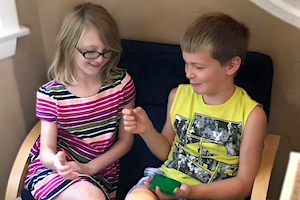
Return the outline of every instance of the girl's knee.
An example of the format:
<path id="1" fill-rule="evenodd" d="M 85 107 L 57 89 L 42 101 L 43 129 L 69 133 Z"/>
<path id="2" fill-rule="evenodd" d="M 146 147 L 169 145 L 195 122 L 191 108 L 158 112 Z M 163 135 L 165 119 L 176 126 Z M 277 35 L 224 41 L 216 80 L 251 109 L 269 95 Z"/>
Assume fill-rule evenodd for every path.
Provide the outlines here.
<path id="1" fill-rule="evenodd" d="M 99 189 L 99 191 L 92 193 L 90 193 L 86 194 L 86 198 L 84 199 L 91 200 L 106 200 L 105 196 Z"/>
<path id="2" fill-rule="evenodd" d="M 64 200 L 68 199 L 73 200 L 104 200 L 106 199 L 104 194 L 99 188 L 95 186 L 91 183 L 86 181 L 80 181 L 70 186 L 61 193 L 54 199 L 57 200 Z"/>
<path id="3" fill-rule="evenodd" d="M 80 190 L 78 187 L 78 191 L 85 197 L 82 199 L 93 200 L 104 200 L 106 199 L 104 194 L 99 188 L 92 184 L 88 182 L 83 181 L 84 185 L 78 185 L 76 186 L 80 186 Z"/>
<path id="4" fill-rule="evenodd" d="M 145 187 L 139 187 L 135 189 L 130 193 L 126 196 L 125 200 L 142 200 L 140 199 L 145 200 L 157 200 L 157 198 L 155 194 L 147 188 Z"/>

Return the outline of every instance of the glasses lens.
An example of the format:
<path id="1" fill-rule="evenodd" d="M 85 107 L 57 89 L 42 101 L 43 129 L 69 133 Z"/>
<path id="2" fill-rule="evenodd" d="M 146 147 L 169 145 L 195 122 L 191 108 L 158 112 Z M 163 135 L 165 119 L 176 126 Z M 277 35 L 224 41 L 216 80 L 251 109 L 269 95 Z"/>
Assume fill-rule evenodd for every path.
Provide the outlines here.
<path id="1" fill-rule="evenodd" d="M 99 57 L 99 53 L 97 52 L 88 52 L 86 53 L 85 54 L 85 58 L 91 59 L 95 59 L 95 58 Z"/>
<path id="2" fill-rule="evenodd" d="M 116 56 L 117 54 L 117 52 L 112 51 L 108 51 L 104 53 L 103 52 L 103 57 L 106 58 L 112 58 Z"/>

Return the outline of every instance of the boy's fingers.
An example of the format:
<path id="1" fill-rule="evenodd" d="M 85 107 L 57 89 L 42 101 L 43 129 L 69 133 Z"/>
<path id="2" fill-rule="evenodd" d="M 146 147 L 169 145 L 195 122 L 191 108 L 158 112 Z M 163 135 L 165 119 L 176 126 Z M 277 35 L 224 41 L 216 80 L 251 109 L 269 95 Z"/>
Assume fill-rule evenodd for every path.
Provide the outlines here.
<path id="1" fill-rule="evenodd" d="M 125 121 L 123 122 L 125 126 L 135 126 L 136 125 L 136 121 L 127 120 L 123 120 Z"/>
<path id="2" fill-rule="evenodd" d="M 132 115 L 133 109 L 125 108 L 122 110 L 122 114 L 125 115 Z"/>
<path id="3" fill-rule="evenodd" d="M 123 118 L 124 120 L 133 121 L 135 120 L 135 116 L 131 115 L 123 115 Z"/>
<path id="4" fill-rule="evenodd" d="M 135 130 L 136 128 L 136 126 L 124 126 L 124 130 L 128 132 L 131 132 Z"/>
<path id="5" fill-rule="evenodd" d="M 135 108 L 134 107 L 133 111 L 135 114 L 140 115 L 144 114 L 145 113 L 144 108 L 143 110 L 140 106 Z"/>
<path id="6" fill-rule="evenodd" d="M 146 179 L 144 183 L 145 185 L 145 186 L 149 187 L 151 181 L 148 179 Z"/>
<path id="7" fill-rule="evenodd" d="M 163 199 L 164 195 L 165 196 L 161 191 L 159 187 L 160 186 L 156 186 L 155 188 L 155 192 L 158 197 L 160 197 L 160 199 Z"/>

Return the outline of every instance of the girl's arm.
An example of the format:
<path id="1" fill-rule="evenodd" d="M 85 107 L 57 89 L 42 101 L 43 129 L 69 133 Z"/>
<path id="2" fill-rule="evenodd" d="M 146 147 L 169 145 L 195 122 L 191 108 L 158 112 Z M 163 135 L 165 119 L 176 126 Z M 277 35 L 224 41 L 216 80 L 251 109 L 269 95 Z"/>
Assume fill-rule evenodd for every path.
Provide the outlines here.
<path id="1" fill-rule="evenodd" d="M 78 177 L 78 174 L 74 171 L 73 167 L 68 164 L 66 160 L 66 157 L 64 152 L 60 152 L 56 153 L 57 145 L 57 124 L 52 122 L 49 122 L 45 120 L 41 120 L 41 133 L 40 140 L 41 144 L 40 153 L 40 159 L 43 165 L 48 168 L 53 170 L 61 175 L 63 178 L 68 179 L 74 179 Z"/>
<path id="2" fill-rule="evenodd" d="M 118 139 L 115 143 L 115 144 L 110 147 L 110 149 L 101 155 L 87 163 L 86 164 L 86 168 L 81 171 L 77 171 L 80 173 L 84 173 L 92 175 L 105 168 L 111 164 L 125 155 L 131 148 L 133 144 L 133 135 L 125 131 L 124 128 L 123 118 L 121 116 L 120 122 L 118 128 Z M 133 108 L 135 103 L 135 99 L 132 99 L 128 104 L 123 107 L 131 109 Z"/>
<path id="3" fill-rule="evenodd" d="M 57 124 L 52 122 L 49 122 L 45 120 L 41 120 L 41 133 L 40 140 L 41 144 L 40 151 L 40 159 L 41 161 L 44 166 L 50 169 L 55 170 L 54 163 L 54 159 L 56 154 L 57 142 Z"/>
<path id="4" fill-rule="evenodd" d="M 256 106 L 252 111 L 248 117 L 241 145 L 240 156 L 239 168 L 237 176 L 235 177 L 222 180 L 211 183 L 191 186 L 190 185 L 182 184 L 181 188 L 177 188 L 173 191 L 177 194 L 176 198 L 199 199 L 237 199 L 244 198 L 250 194 L 255 177 L 259 169 L 265 136 L 267 131 L 267 121 L 265 113 L 261 106 Z M 166 196 L 161 193 L 157 187 L 156 191 L 157 195 L 162 199 L 170 199 L 170 196 Z"/>

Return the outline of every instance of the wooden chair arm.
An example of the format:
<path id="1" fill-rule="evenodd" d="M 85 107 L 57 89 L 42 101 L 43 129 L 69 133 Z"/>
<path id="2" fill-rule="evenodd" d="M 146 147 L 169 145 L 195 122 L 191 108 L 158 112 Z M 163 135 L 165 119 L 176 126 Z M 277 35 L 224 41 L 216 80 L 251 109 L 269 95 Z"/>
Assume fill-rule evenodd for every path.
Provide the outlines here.
<path id="1" fill-rule="evenodd" d="M 41 130 L 41 122 L 39 121 L 33 128 L 29 133 L 23 142 L 21 147 L 14 162 L 9 178 L 6 190 L 5 199 L 6 200 L 14 200 L 20 195 L 23 188 L 23 183 L 26 175 L 28 171 L 27 167 L 29 163 L 28 158 L 29 153 L 33 145 L 37 139 L 40 134 Z"/>
<path id="2" fill-rule="evenodd" d="M 6 191 L 5 200 L 13 200 L 17 198 L 20 194 L 23 188 L 23 184 L 25 177 L 27 173 L 28 160 L 28 156 L 31 148 L 40 134 L 41 128 L 41 122 L 39 121 L 33 128 L 27 136 L 22 145 L 18 153 L 13 165 L 9 178 Z M 267 196 L 268 189 L 270 177 L 278 146 L 280 140 L 280 136 L 271 134 L 269 134 L 267 138 L 263 152 L 262 159 L 259 171 L 255 179 L 252 191 L 251 200 L 265 200 Z"/>
<path id="3" fill-rule="evenodd" d="M 266 200 L 269 185 L 270 177 L 273 166 L 280 139 L 279 135 L 268 134 L 267 138 L 263 152 L 260 167 L 258 173 L 255 179 L 251 195 L 251 200 Z"/>
<path id="4" fill-rule="evenodd" d="M 300 193 L 299 189 L 300 183 L 300 152 L 297 152 L 291 151 L 289 155 L 289 159 L 282 187 L 280 197 L 279 199 L 282 200 L 287 200 L 285 199 L 294 200 L 298 200 L 300 197 Z"/>

